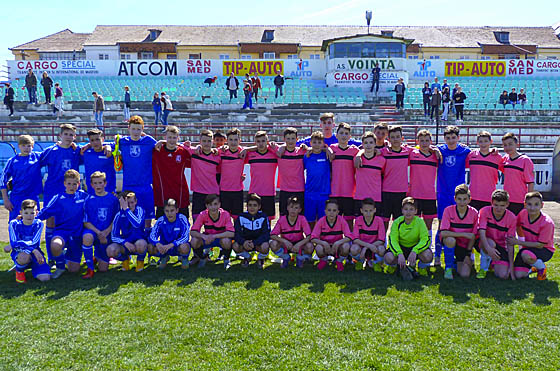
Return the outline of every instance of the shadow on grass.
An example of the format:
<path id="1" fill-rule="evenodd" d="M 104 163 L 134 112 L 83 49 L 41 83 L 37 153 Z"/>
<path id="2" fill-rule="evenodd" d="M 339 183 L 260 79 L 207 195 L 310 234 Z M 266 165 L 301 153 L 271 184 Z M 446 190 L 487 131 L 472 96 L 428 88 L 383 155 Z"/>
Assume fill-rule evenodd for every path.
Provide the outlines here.
<path id="1" fill-rule="evenodd" d="M 430 277 L 420 278 L 413 281 L 405 282 L 397 276 L 375 273 L 371 270 L 337 272 L 332 265 L 320 271 L 309 264 L 302 269 L 293 268 L 281 269 L 278 264 L 267 265 L 262 272 L 252 265 L 245 269 L 235 262 L 229 271 L 224 271 L 221 262 L 215 264 L 209 263 L 203 270 L 193 267 L 185 271 L 179 268 L 177 264 L 170 264 L 164 271 L 148 266 L 143 272 L 137 273 L 133 271 L 123 272 L 113 266 L 107 273 L 97 273 L 92 280 L 81 280 L 77 274 L 65 273 L 59 280 L 42 283 L 32 279 L 28 272 L 28 283 L 24 285 L 15 284 L 13 272 L 0 271 L 0 296 L 5 299 L 11 299 L 24 295 L 28 291 L 32 291 L 34 295 L 45 296 L 49 299 L 61 299 L 77 291 L 96 290 L 98 295 L 111 295 L 117 292 L 121 286 L 125 286 L 131 283 L 140 283 L 147 287 L 160 286 L 167 281 L 176 281 L 178 286 L 189 286 L 201 279 L 211 279 L 213 286 L 218 287 L 233 283 L 244 283 L 247 290 L 255 290 L 261 288 L 265 282 L 278 285 L 279 289 L 288 291 L 294 288 L 306 286 L 310 292 L 319 293 L 324 292 L 327 285 L 332 284 L 336 285 L 341 293 L 352 293 L 369 290 L 372 296 L 385 296 L 390 288 L 404 292 L 422 292 L 427 286 L 438 285 L 440 294 L 452 297 L 455 303 L 467 303 L 471 296 L 477 294 L 484 298 L 494 298 L 497 302 L 507 304 L 533 296 L 533 303 L 537 305 L 551 305 L 550 299 L 560 297 L 558 283 L 554 281 L 546 281 L 538 282 L 534 279 L 517 281 L 503 281 L 490 277 L 484 280 L 456 278 L 452 281 L 447 281 L 442 278 L 441 272 L 436 272 Z"/>

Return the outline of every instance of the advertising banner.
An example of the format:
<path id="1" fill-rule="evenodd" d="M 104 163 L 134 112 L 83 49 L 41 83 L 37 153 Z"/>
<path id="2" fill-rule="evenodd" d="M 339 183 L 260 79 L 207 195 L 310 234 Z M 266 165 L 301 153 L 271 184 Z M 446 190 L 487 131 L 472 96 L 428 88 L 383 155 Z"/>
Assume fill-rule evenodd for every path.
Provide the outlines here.
<path id="1" fill-rule="evenodd" d="M 529 76 L 549 77 L 556 78 L 560 77 L 560 61 L 556 60 L 529 60 L 531 59 L 520 60 L 513 59 L 507 61 L 507 76 L 517 76 L 521 77 L 526 76 L 531 77 Z"/>
<path id="2" fill-rule="evenodd" d="M 504 61 L 491 60 L 479 61 L 470 61 L 465 60 L 461 61 L 445 61 L 445 76 L 477 77 L 489 77 L 506 76 L 506 62 Z"/>
<path id="3" fill-rule="evenodd" d="M 358 87 L 365 91 L 369 91 L 372 84 L 372 74 L 369 72 L 355 72 L 357 71 L 340 72 L 336 71 L 327 73 L 326 82 L 328 86 L 337 86 Z M 388 72 L 384 71 L 380 73 L 379 94 L 381 96 L 386 96 L 394 94 L 393 91 L 398 79 L 403 78 L 405 85 L 408 84 L 408 73 L 403 71 L 398 71 Z"/>
<path id="4" fill-rule="evenodd" d="M 360 71 L 369 72 L 378 64 L 380 69 L 384 71 L 389 71 L 402 70 L 406 69 L 406 59 L 402 58 L 334 58 L 328 60 L 328 71 Z"/>

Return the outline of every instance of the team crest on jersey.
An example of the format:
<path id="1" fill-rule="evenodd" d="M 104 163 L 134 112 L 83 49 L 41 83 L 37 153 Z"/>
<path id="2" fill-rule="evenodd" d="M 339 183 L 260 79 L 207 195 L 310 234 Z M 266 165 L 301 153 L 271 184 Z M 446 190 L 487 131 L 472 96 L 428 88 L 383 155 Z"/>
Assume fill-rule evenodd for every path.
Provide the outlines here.
<path id="1" fill-rule="evenodd" d="M 451 167 L 455 166 L 456 162 L 456 156 L 452 155 L 445 158 L 445 164 L 447 167 Z"/>
<path id="2" fill-rule="evenodd" d="M 97 217 L 98 220 L 101 221 L 105 221 L 107 220 L 108 212 L 108 208 L 98 208 Z"/>
<path id="3" fill-rule="evenodd" d="M 139 157 L 141 152 L 140 147 L 141 146 L 133 145 L 130 148 L 130 156 L 133 157 Z"/>
<path id="4" fill-rule="evenodd" d="M 176 162 L 179 163 L 181 162 L 181 155 L 177 155 L 176 158 Z"/>
<path id="5" fill-rule="evenodd" d="M 65 159 L 61 161 L 61 166 L 64 171 L 71 169 L 71 160 L 69 159 Z"/>

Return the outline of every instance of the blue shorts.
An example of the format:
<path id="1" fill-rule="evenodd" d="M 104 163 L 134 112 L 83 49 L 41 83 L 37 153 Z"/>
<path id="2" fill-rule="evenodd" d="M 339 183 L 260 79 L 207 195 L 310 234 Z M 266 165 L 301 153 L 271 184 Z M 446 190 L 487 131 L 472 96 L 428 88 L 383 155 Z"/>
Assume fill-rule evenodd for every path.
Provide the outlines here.
<path id="1" fill-rule="evenodd" d="M 53 239 L 57 236 L 62 238 L 65 244 L 64 245 L 65 251 L 64 256 L 67 262 L 81 263 L 82 257 L 82 234 L 72 236 L 71 232 L 63 230 L 57 230 L 56 227 L 53 233 Z"/>
<path id="2" fill-rule="evenodd" d="M 153 191 L 152 186 L 148 185 L 149 186 L 132 186 L 124 187 L 123 185 L 123 190 L 131 191 L 135 193 L 139 206 L 145 211 L 146 215 L 146 219 L 155 219 L 155 211 Z"/>
<path id="3" fill-rule="evenodd" d="M 24 269 L 31 269 L 33 277 L 36 278 L 38 275 L 51 274 L 51 270 L 49 265 L 47 263 L 43 253 L 41 250 L 39 250 L 44 259 L 44 264 L 39 264 L 33 253 L 31 256 L 31 260 L 29 264 Z M 12 250 L 11 255 L 13 261 L 15 265 L 16 259 L 19 252 Z"/>
<path id="4" fill-rule="evenodd" d="M 102 244 L 99 240 L 96 233 L 89 229 L 84 229 L 83 234 L 83 235 L 87 234 L 91 234 L 94 238 L 93 246 L 95 247 L 94 254 L 95 258 L 106 263 L 110 262 L 109 261 L 109 257 L 107 255 L 107 249 L 108 245 L 112 243 L 110 234 L 107 238 L 108 243 L 106 244 Z"/>
<path id="5" fill-rule="evenodd" d="M 38 195 L 29 197 L 21 195 L 14 195 L 10 194 L 9 198 L 11 202 L 13 205 L 13 210 L 9 212 L 9 221 L 16 219 L 19 214 L 21 210 L 21 204 L 24 200 L 29 199 L 35 200 L 37 203 L 37 209 L 40 210 L 40 206 L 39 202 Z"/>
<path id="6" fill-rule="evenodd" d="M 305 194 L 304 200 L 305 208 L 304 215 L 308 222 L 314 222 L 318 221 L 321 217 L 325 216 L 325 205 L 327 197 L 323 198 L 309 197 Z"/>
<path id="7" fill-rule="evenodd" d="M 438 194 L 437 203 L 437 215 L 439 220 L 441 220 L 443 216 L 443 213 L 446 207 L 457 204 L 456 203 L 454 197 L 454 195 L 442 195 Z"/>

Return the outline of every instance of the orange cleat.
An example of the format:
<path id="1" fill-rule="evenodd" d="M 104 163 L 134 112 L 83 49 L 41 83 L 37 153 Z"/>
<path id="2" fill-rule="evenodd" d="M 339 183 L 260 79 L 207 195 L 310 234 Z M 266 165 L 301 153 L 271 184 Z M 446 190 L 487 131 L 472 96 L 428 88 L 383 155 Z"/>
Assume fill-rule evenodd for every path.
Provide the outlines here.
<path id="1" fill-rule="evenodd" d="M 26 280 L 25 272 L 16 272 L 16 282 L 19 283 L 24 283 L 28 282 Z"/>
<path id="2" fill-rule="evenodd" d="M 94 274 L 94 270 L 88 269 L 87 268 L 87 272 L 82 276 L 82 279 L 89 279 L 93 278 Z"/>
<path id="3" fill-rule="evenodd" d="M 546 280 L 547 278 L 547 273 L 546 275 L 547 270 L 546 267 L 542 270 L 538 270 L 537 273 L 537 280 L 542 281 Z"/>

